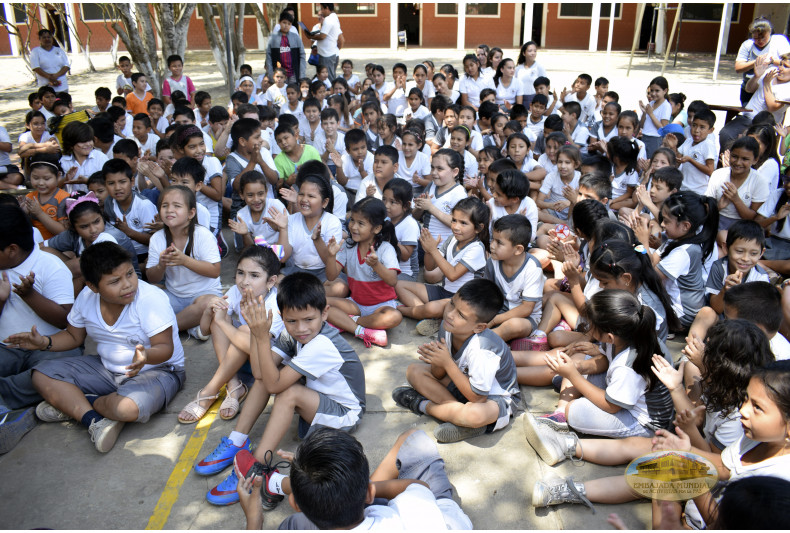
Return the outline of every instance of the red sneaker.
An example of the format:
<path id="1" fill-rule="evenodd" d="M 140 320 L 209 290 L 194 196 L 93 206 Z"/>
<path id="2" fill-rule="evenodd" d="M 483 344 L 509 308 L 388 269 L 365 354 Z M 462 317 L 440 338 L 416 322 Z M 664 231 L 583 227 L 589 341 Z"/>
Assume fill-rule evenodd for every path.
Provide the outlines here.
<path id="1" fill-rule="evenodd" d="M 275 472 L 279 472 L 278 468 L 290 466 L 288 462 L 282 461 L 272 465 L 273 453 L 267 449 L 263 463 L 257 461 L 253 455 L 247 450 L 241 450 L 234 456 L 234 470 L 239 478 L 248 478 L 254 481 L 257 476 L 263 478 L 261 490 L 261 501 L 263 509 L 267 511 L 274 509 L 285 497 L 279 494 L 271 493 L 268 488 L 268 483 L 271 473 Z"/>

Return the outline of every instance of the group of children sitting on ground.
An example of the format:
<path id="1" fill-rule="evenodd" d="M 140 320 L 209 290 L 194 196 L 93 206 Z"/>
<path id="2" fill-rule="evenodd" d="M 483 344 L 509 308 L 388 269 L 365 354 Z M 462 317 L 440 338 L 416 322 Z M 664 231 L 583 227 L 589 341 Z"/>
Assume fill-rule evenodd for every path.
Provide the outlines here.
<path id="1" fill-rule="evenodd" d="M 704 102 L 692 102 L 680 124 L 664 77 L 652 79 L 640 114 L 622 109 L 606 80 L 582 74 L 559 102 L 545 77 L 537 77 L 529 106 L 500 97 L 499 85 L 513 83 L 512 60 L 501 57 L 492 77 L 482 73 L 477 55 L 466 55 L 458 105 L 445 76 L 424 63 L 415 67 L 410 90 L 403 63 L 393 67 L 394 84 L 384 81 L 383 67 L 372 65 L 364 82 L 350 83 L 351 68 L 331 84 L 319 78 L 305 90 L 278 67 L 272 77 L 284 100 L 248 77 L 228 108 L 217 106 L 184 75 L 182 58 L 171 56 L 163 101 L 146 92 L 146 79 L 122 57 L 117 98 L 103 88 L 96 91 L 97 113 L 86 122 L 73 119 L 51 136 L 45 114 L 71 110 L 69 98 L 42 87 L 35 97 L 17 150 L 23 167 L 2 177 L 7 190 L 25 183 L 33 190 L 23 197 L 0 194 L 0 360 L 0 407 L 12 417 L 0 429 L 2 452 L 12 449 L 35 416 L 42 421 L 78 420 L 86 427 L 98 451 L 109 452 L 126 422 L 144 422 L 171 402 L 184 383 L 184 352 L 178 332 L 212 342 L 218 367 L 177 417 L 185 425 L 199 421 L 225 388 L 219 417 L 237 422 L 194 471 L 209 477 L 234 467 L 205 497 L 216 506 L 242 502 L 250 524 L 260 525 L 260 509 L 248 495 L 260 492 L 264 510 L 274 508 L 286 495 L 311 523 L 292 516 L 291 527 L 344 527 L 360 523 L 362 506 L 378 495 L 390 499 L 390 511 L 367 509 L 364 518 L 386 526 L 400 497 L 426 510 L 419 523 L 472 527 L 453 500 L 436 448 L 423 432 L 406 432 L 371 477 L 359 443 L 343 433 L 357 429 L 365 414 L 365 369 L 344 331 L 370 346 L 388 346 L 388 333 L 406 317 L 418 319 L 417 332 L 430 338 L 406 370 L 408 384 L 392 391 L 396 404 L 442 422 L 434 431 L 437 442 L 450 443 L 504 429 L 523 409 L 519 385 L 554 386 L 560 396 L 554 413 L 524 417 L 528 441 L 549 465 L 568 458 L 618 466 L 655 449 L 690 449 L 714 462 L 723 481 L 761 473 L 783 477 L 790 422 L 790 349 L 781 293 L 773 282 L 790 273 L 789 178 L 780 171 L 773 113 L 757 113 L 745 134 L 720 148 L 715 130 L 716 117 Z M 634 500 L 623 476 L 614 479 L 539 481 L 533 490 L 534 506 Z M 704 494 L 685 509 L 690 525 L 715 524 L 718 510 Z M 315 479 L 336 469 L 355 473 L 357 487 L 316 486 Z M 295 456 L 277 449 L 296 412 L 302 444 Z M 221 261 L 232 248 L 238 253 L 233 286 L 222 294 Z M 254 449 L 249 433 L 274 394 L 269 420 Z M 674 335 L 688 335 L 679 368 L 664 343 Z M 81 355 L 87 335 L 97 343 L 98 356 Z M 280 473 L 276 453 L 292 463 L 290 479 Z M 345 514 L 325 502 L 343 497 Z"/>

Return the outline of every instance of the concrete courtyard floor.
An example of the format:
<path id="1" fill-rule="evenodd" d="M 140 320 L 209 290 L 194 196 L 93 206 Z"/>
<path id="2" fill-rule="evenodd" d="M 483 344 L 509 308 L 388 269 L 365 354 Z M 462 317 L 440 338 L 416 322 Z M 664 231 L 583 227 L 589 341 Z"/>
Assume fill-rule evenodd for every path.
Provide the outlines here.
<path id="1" fill-rule="evenodd" d="M 218 417 L 196 426 L 179 424 L 175 416 L 211 376 L 217 365 L 211 344 L 184 339 L 188 382 L 169 407 L 145 424 L 127 424 L 110 454 L 97 453 L 86 431 L 76 422 L 37 425 L 12 451 L 0 457 L 0 527 L 11 529 L 49 528 L 68 529 L 242 529 L 245 524 L 240 506 L 214 507 L 205 502 L 205 492 L 224 479 L 224 473 L 206 479 L 190 471 L 234 426 Z M 650 505 L 647 500 L 621 505 L 598 505 L 596 514 L 579 505 L 536 510 L 530 504 L 534 482 L 548 476 L 567 477 L 583 480 L 623 474 L 624 467 L 603 467 L 585 463 L 578 467 L 568 460 L 554 467 L 545 466 L 525 440 L 520 418 L 505 430 L 471 440 L 439 447 L 460 503 L 477 529 L 607 529 L 606 515 L 616 511 L 630 529 L 650 528 Z M 379 463 L 399 433 L 414 426 L 431 434 L 437 423 L 428 416 L 418 417 L 393 404 L 391 390 L 405 382 L 405 367 L 416 359 L 416 348 L 425 339 L 416 334 L 414 320 L 407 319 L 390 333 L 388 348 L 367 348 L 357 339 L 350 340 L 365 366 L 367 385 L 367 412 L 355 436 L 362 442 L 372 466 Z M 635 109 L 650 79 L 660 73 L 660 61 L 636 56 L 630 78 L 624 77 L 629 55 L 568 51 L 540 50 L 538 60 L 544 64 L 558 92 L 581 72 L 609 77 L 611 89 L 620 92 L 623 109 Z M 737 104 L 739 80 L 732 70 L 732 60 L 722 62 L 719 82 L 711 83 L 712 57 L 683 55 L 674 70 L 669 63 L 666 75 L 672 92 L 683 91 L 690 101 L 699 98 L 718 104 Z M 27 80 L 21 60 L 0 57 L 1 80 L 0 125 L 7 127 L 14 142 L 22 131 L 28 93 L 35 89 Z M 346 49 L 342 56 L 353 59 L 358 74 L 369 60 L 383 64 L 390 73 L 393 62 L 402 61 L 411 66 L 425 59 L 458 65 L 464 51 L 412 49 L 405 51 Z M 109 54 L 92 55 L 100 72 L 70 76 L 76 108 L 93 104 L 93 90 L 100 85 L 113 87 L 117 72 L 111 69 Z M 189 53 L 185 72 L 192 77 L 199 89 L 208 89 L 215 97 L 215 105 L 228 102 L 210 52 Z M 550 388 L 522 387 L 524 403 L 533 414 L 552 411 L 558 397 Z M 285 502 L 265 517 L 264 528 L 275 528 L 291 511 Z M 222 278 L 225 289 L 231 285 L 237 256 L 232 253 L 223 261 Z M 251 51 L 246 58 L 258 74 L 263 68 L 263 54 Z M 293 450 L 298 445 L 294 424 L 280 448 Z M 260 437 L 268 417 L 268 408 L 251 432 L 253 443 Z M 677 357 L 682 344 L 671 342 L 670 347 Z M 518 51 L 506 50 L 506 57 L 516 57 Z M 78 57 L 74 70 L 79 73 L 82 63 Z"/>

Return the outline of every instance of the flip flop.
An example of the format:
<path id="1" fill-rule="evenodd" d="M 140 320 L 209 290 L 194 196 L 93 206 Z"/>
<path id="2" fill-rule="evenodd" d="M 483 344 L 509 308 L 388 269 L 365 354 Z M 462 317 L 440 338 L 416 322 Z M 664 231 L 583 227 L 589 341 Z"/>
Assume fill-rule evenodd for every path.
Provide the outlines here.
<path id="1" fill-rule="evenodd" d="M 230 420 L 237 416 L 240 408 L 240 404 L 246 397 L 249 391 L 248 387 L 240 381 L 239 384 L 235 387 L 226 391 L 226 395 L 220 406 L 220 417 L 224 420 Z M 243 387 L 245 392 L 238 399 L 232 397 L 232 393 L 233 393 Z M 228 416 L 223 416 L 222 411 L 226 409 L 232 410 L 232 415 Z"/>
<path id="2" fill-rule="evenodd" d="M 192 424 L 198 422 L 206 413 L 211 405 L 210 403 L 208 407 L 202 407 L 200 404 L 201 401 L 210 400 L 215 401 L 219 396 L 219 394 L 211 396 L 201 396 L 202 392 L 202 388 L 197 394 L 196 399 L 187 404 L 178 415 L 178 422 L 185 424 Z M 188 414 L 193 416 L 193 419 L 186 419 L 182 418 L 182 414 Z"/>

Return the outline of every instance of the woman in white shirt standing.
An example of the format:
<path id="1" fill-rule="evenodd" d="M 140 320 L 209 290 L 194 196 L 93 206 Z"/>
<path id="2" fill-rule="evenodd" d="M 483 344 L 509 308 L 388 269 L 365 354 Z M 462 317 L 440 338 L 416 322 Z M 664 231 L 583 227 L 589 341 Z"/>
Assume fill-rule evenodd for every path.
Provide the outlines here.
<path id="1" fill-rule="evenodd" d="M 31 67 L 37 78 L 37 84 L 39 87 L 47 85 L 53 87 L 57 92 L 68 91 L 69 88 L 66 74 L 70 69 L 70 64 L 67 56 L 64 50 L 59 47 L 54 46 L 54 39 L 50 29 L 41 29 L 38 34 L 39 38 L 40 46 L 34 48 L 30 53 L 30 59 Z"/>
<path id="2" fill-rule="evenodd" d="M 536 61 L 538 44 L 533 41 L 529 41 L 522 46 L 516 63 L 515 76 L 521 82 L 524 93 L 523 104 L 528 108 L 535 94 L 534 83 L 535 79 L 541 76 L 547 76 L 546 72 L 542 65 Z"/>

